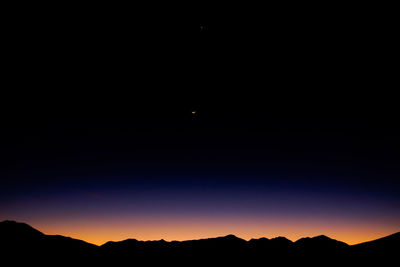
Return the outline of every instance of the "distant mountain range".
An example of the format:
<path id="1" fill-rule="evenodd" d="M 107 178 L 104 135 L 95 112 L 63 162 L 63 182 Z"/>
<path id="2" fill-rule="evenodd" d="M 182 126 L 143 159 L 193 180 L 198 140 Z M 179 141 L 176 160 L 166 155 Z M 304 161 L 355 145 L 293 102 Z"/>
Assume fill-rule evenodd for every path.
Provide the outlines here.
<path id="1" fill-rule="evenodd" d="M 257 264 L 266 260 L 272 263 L 292 265 L 301 262 L 313 263 L 317 264 L 327 260 L 338 263 L 346 261 L 348 263 L 372 262 L 381 263 L 385 259 L 389 259 L 396 256 L 400 248 L 400 232 L 383 238 L 351 246 L 343 242 L 322 235 L 310 238 L 306 237 L 293 242 L 284 237 L 251 239 L 247 241 L 232 235 L 205 239 L 182 241 L 140 241 L 132 239 L 116 242 L 111 241 L 99 246 L 75 239 L 58 235 L 46 235 L 26 224 L 13 221 L 2 221 L 0 225 L 0 241 L 2 254 L 13 258 L 13 261 L 50 263 L 62 259 L 71 263 L 119 263 L 124 264 L 134 258 L 137 263 L 144 263 L 148 265 L 171 262 L 184 264 L 193 261 L 207 265 L 212 258 L 214 263 L 252 263 Z"/>

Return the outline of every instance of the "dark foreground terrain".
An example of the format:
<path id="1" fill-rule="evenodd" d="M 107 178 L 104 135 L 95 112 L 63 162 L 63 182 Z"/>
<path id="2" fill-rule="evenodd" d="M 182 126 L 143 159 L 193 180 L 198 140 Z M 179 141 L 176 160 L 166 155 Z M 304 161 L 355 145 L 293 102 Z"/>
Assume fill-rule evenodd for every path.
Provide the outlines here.
<path id="1" fill-rule="evenodd" d="M 118 242 L 108 242 L 101 246 L 97 246 L 83 241 L 62 236 L 46 235 L 26 224 L 12 221 L 4 221 L 0 223 L 1 253 L 2 259 L 12 260 L 13 265 L 32 264 L 52 265 L 56 266 L 65 264 L 82 266 L 87 265 L 152 266 L 171 264 L 175 266 L 216 265 L 224 266 L 233 264 L 272 266 L 270 265 L 291 266 L 302 264 L 309 266 L 341 265 L 360 264 L 387 266 L 394 263 L 400 247 L 400 232 L 380 239 L 351 246 L 343 242 L 332 239 L 323 235 L 310 238 L 303 238 L 294 242 L 282 237 L 270 239 L 263 238 L 247 241 L 232 235 L 221 237 L 197 240 L 167 242 L 163 240 L 155 241 L 141 241 L 130 239 Z"/>

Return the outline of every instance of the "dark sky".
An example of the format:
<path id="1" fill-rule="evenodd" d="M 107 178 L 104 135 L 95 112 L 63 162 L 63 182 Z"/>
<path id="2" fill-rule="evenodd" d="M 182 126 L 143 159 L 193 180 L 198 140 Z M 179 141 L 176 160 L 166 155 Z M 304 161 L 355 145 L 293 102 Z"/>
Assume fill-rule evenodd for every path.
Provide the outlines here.
<path id="1" fill-rule="evenodd" d="M 314 6 L 266 7 L 255 14 L 244 10 L 221 13 L 213 9 L 183 12 L 178 15 L 166 12 L 151 12 L 135 15 L 132 8 L 78 7 L 35 7 L 11 8 L 6 34 L 5 65 L 6 89 L 1 96 L 0 191 L 0 219 L 16 219 L 32 224 L 45 232 L 70 235 L 96 243 L 132 237 L 143 239 L 187 239 L 234 233 L 245 238 L 283 235 L 293 239 L 306 235 L 326 234 L 350 243 L 356 243 L 397 231 L 400 222 L 399 127 L 397 98 L 388 92 L 399 87 L 394 66 L 395 59 L 392 17 L 387 11 L 370 7 L 340 7 Z"/>

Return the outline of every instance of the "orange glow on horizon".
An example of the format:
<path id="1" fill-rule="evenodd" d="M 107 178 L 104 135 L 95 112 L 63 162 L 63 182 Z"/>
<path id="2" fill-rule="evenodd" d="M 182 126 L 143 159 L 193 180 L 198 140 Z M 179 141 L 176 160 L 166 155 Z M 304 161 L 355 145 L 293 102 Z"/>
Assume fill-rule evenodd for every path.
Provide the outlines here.
<path id="1" fill-rule="evenodd" d="M 234 219 L 230 218 L 222 219 L 193 218 L 177 219 L 169 219 L 161 218 L 158 220 L 150 219 L 135 220 L 131 219 L 121 220 L 104 219 L 102 220 L 86 220 L 56 221 L 50 222 L 35 220 L 17 220 L 23 221 L 46 234 L 53 235 L 57 234 L 83 240 L 92 244 L 101 245 L 109 241 L 119 241 L 131 238 L 139 240 L 158 240 L 163 239 L 167 241 L 177 240 L 178 241 L 216 237 L 231 234 L 235 235 L 246 240 L 264 237 L 271 238 L 279 236 L 283 236 L 293 241 L 303 237 L 310 237 L 323 234 L 327 236 L 347 243 L 351 245 L 376 239 L 399 231 L 398 227 L 394 225 L 388 225 L 384 228 L 382 225 L 371 222 L 361 224 L 358 222 L 325 221 L 297 220 L 258 220 Z"/>

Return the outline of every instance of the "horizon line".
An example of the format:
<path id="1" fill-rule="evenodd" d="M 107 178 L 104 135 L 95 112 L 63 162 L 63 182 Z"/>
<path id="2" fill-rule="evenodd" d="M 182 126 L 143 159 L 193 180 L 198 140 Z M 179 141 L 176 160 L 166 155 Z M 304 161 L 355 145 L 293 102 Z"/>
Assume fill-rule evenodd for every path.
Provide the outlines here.
<path id="1" fill-rule="evenodd" d="M 193 241 L 220 238 L 231 236 L 248 242 L 252 240 L 265 239 L 272 240 L 278 238 L 284 238 L 288 240 L 293 243 L 294 243 L 304 238 L 313 238 L 317 237 L 324 236 L 333 240 L 339 241 L 344 243 L 350 246 L 354 246 L 360 244 L 370 242 L 396 234 L 400 233 L 400 231 L 392 233 L 388 235 L 384 235 L 374 239 L 352 244 L 342 241 L 338 239 L 332 238 L 327 235 L 323 234 L 312 236 L 305 236 L 298 239 L 294 241 L 293 240 L 281 235 L 270 238 L 264 236 L 257 238 L 252 238 L 248 239 L 242 238 L 234 234 L 228 234 L 216 236 L 200 238 L 188 239 L 183 240 L 167 239 L 162 238 L 160 239 L 156 239 L 140 240 L 133 237 L 129 237 L 125 239 L 119 240 L 109 240 L 101 244 L 98 244 L 86 241 L 85 239 L 80 238 L 76 238 L 71 235 L 65 236 L 67 235 L 53 234 L 48 234 L 44 231 L 38 229 L 38 228 L 34 227 L 30 224 L 13 220 L 4 220 L 0 222 L 0 223 L 7 222 L 11 222 L 28 225 L 29 226 L 45 235 L 52 236 L 62 236 L 71 238 L 85 242 L 99 247 L 107 243 L 112 242 L 122 242 L 128 240 L 135 240 L 141 242 L 155 242 L 160 241 L 169 242 L 178 242 Z"/>

